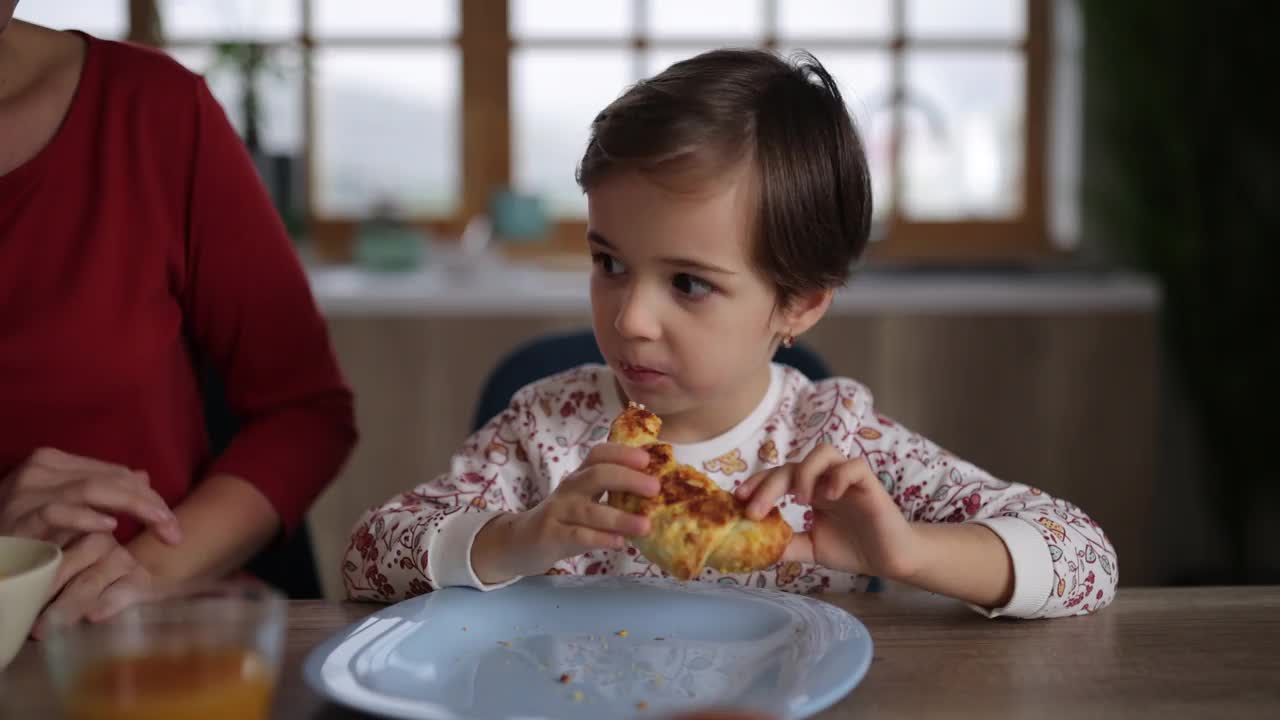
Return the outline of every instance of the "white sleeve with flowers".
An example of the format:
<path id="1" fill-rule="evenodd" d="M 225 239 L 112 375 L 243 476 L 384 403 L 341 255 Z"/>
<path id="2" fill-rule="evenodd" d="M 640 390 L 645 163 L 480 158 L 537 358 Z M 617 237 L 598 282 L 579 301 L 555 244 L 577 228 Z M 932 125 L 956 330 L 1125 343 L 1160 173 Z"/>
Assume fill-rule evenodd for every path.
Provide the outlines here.
<path id="1" fill-rule="evenodd" d="M 807 438 L 806 447 L 788 448 L 795 453 L 821 441 L 839 447 L 850 458 L 864 457 L 909 520 L 925 522 L 975 522 L 984 524 L 1001 537 L 1013 558 L 1016 591 L 1008 604 L 987 614 L 1020 617 L 1051 617 L 1085 613 L 1105 607 L 1114 597 L 1118 576 L 1115 550 L 1098 524 L 1077 507 L 1031 486 L 998 480 L 972 464 L 955 457 L 932 442 L 874 411 L 871 393 L 865 387 L 845 378 L 815 383 L 808 398 L 791 417 L 799 427 L 795 436 Z"/>
<path id="2" fill-rule="evenodd" d="M 452 458 L 449 470 L 365 513 L 356 524 L 343 561 L 342 574 L 348 597 L 362 600 L 395 601 L 452 585 L 491 589 L 475 575 L 470 563 L 471 546 L 480 529 L 500 512 L 521 512 L 541 502 L 567 473 L 579 465 L 588 447 L 606 436 L 599 423 L 607 423 L 599 394 L 591 391 L 597 379 L 587 370 L 573 371 L 524 388 L 513 399 L 509 408 L 470 437 Z M 558 561 L 549 571 L 578 574 L 582 557 Z"/>

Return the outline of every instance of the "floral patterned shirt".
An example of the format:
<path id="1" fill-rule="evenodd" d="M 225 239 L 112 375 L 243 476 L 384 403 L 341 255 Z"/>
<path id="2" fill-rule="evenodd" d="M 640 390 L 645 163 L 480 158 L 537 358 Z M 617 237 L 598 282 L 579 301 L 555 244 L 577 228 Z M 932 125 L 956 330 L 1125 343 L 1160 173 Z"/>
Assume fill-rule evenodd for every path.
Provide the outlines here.
<path id="1" fill-rule="evenodd" d="M 1115 551 L 1097 523 L 1074 505 L 1029 486 L 999 480 L 874 410 L 870 390 L 846 377 L 813 382 L 794 369 L 774 364 L 769 391 L 753 412 L 728 432 L 704 442 L 674 446 L 676 461 L 698 467 L 728 491 L 763 469 L 804 458 L 819 442 L 834 445 L 851 458 L 864 456 L 909 520 L 927 522 L 978 522 L 997 533 L 1011 553 L 1015 577 L 1014 596 L 1004 608 L 980 611 L 991 616 L 1046 617 L 1085 613 L 1105 606 L 1113 599 L 1118 578 Z M 364 513 L 355 527 L 341 568 L 348 594 L 353 599 L 396 601 L 442 587 L 458 585 L 489 589 L 470 568 L 471 546 L 478 531 L 498 513 L 524 511 L 536 505 L 579 466 L 593 446 L 606 440 L 611 421 L 622 409 L 610 369 L 588 364 L 534 383 L 518 392 L 508 408 L 467 440 L 444 473 Z M 800 593 L 865 590 L 871 579 L 790 560 L 750 574 L 723 574 L 708 568 L 698 580 L 740 584 Z M 598 550 L 555 563 L 549 574 L 656 576 L 663 574 L 631 547 L 621 550 Z M 779 504 L 784 517 L 798 532 L 809 528 L 813 512 L 787 495 Z"/>

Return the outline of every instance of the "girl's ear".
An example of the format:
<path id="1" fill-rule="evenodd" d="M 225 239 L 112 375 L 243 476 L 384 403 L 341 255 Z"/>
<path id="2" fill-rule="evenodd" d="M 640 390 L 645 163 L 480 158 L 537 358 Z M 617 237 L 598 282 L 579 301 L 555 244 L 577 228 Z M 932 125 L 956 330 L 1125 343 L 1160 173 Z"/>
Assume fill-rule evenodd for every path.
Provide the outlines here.
<path id="1" fill-rule="evenodd" d="M 833 291 L 829 289 L 822 289 L 799 294 L 793 297 L 781 311 L 778 318 L 781 331 L 786 334 L 795 335 L 800 335 L 808 330 L 821 319 L 831 304 L 833 296 Z"/>

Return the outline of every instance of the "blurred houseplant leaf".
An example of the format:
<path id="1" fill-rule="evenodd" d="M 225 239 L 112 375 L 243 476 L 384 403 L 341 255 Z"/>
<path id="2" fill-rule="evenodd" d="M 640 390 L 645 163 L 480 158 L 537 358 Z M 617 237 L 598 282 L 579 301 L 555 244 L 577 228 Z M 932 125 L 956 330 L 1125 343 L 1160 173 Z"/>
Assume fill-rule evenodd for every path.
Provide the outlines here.
<path id="1" fill-rule="evenodd" d="M 1256 581 L 1277 568 L 1274 553 L 1251 539 L 1267 535 L 1259 508 L 1279 488 L 1277 464 L 1271 458 L 1280 407 L 1280 348 L 1275 321 L 1280 320 L 1280 252 L 1280 139 L 1272 106 L 1274 83 L 1257 77 L 1280 65 L 1274 31 L 1280 24 L 1276 4 L 1232 1 L 1115 2 L 1111 0 L 1080 0 L 1085 29 L 1085 231 L 1118 259 L 1157 275 L 1164 293 L 1164 334 L 1176 377 L 1184 386 L 1196 416 L 1218 519 L 1227 535 L 1229 582 Z"/>

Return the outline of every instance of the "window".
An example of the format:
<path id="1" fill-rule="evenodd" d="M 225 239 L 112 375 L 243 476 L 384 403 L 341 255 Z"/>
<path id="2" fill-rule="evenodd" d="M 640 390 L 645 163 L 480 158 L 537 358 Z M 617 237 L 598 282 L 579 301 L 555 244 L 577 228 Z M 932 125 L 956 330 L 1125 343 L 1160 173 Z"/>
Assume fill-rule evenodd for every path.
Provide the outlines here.
<path id="1" fill-rule="evenodd" d="M 454 3 L 447 0 L 403 0 L 356 4 L 334 0 L 158 0 L 164 46 L 179 60 L 204 76 L 252 150 L 279 207 L 299 230 L 308 216 L 315 231 L 387 211 L 414 218 L 445 218 L 458 212 L 459 59 L 456 41 L 458 21 Z"/>
<path id="2" fill-rule="evenodd" d="M 1027 0 L 729 0 L 608 0 L 512 0 L 510 7 L 511 180 L 518 189 L 542 195 L 561 221 L 563 246 L 578 242 L 585 203 L 572 178 L 592 116 L 628 84 L 703 50 L 724 46 L 758 46 L 782 51 L 811 50 L 835 76 L 864 137 L 872 170 L 876 209 L 875 256 L 913 260 L 1005 259 L 1046 254 L 1049 248 L 1044 223 L 1041 155 L 1044 151 L 1042 111 L 1044 8 Z"/>
<path id="3" fill-rule="evenodd" d="M 57 29 L 79 29 L 99 37 L 122 40 L 128 33 L 130 25 L 127 5 L 124 1 L 104 2 L 100 0 L 79 0 L 35 1 L 30 0 L 17 4 L 14 13 L 15 18 Z"/>
<path id="4" fill-rule="evenodd" d="M 555 221 L 550 250 L 580 250 L 586 202 L 572 179 L 593 115 L 629 84 L 699 51 L 726 45 L 810 50 L 833 72 L 865 137 L 877 203 L 874 257 L 922 261 L 1004 260 L 1048 255 L 1045 198 L 1047 47 L 1050 3 L 1021 0 L 618 0 L 384 0 L 354 4 L 345 0 L 63 0 L 19 3 L 17 16 L 57 27 L 75 26 L 105 37 L 131 37 L 162 44 L 180 61 L 203 74 L 250 146 L 287 220 L 337 255 L 349 241 L 352 223 L 386 208 L 449 234 L 458 233 L 469 217 L 485 210 L 490 193 L 508 187 L 539 194 Z M 139 31 L 158 12 L 159 33 Z"/>

